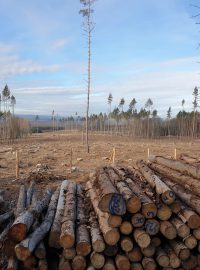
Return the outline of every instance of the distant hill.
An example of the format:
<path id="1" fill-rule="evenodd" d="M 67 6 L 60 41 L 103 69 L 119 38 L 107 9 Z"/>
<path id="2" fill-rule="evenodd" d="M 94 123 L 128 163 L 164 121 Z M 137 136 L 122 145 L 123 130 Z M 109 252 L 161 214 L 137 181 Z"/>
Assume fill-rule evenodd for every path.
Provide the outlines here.
<path id="1" fill-rule="evenodd" d="M 22 114 L 18 114 L 15 116 L 19 116 L 18 117 L 26 119 L 30 121 L 35 121 L 36 115 Z M 39 121 L 51 121 L 51 116 L 45 115 L 38 115 L 39 117 Z"/>

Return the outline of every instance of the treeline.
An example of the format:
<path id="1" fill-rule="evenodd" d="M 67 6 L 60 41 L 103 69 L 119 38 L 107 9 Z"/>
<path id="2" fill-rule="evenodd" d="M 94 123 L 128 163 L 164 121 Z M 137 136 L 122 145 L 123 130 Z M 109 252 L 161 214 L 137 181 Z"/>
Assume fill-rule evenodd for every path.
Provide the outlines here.
<path id="1" fill-rule="evenodd" d="M 8 86 L 6 85 L 0 94 L 0 139 L 3 140 L 11 140 L 24 137 L 28 135 L 30 132 L 30 126 L 27 120 L 18 118 L 16 117 L 15 116 L 14 112 L 16 104 L 16 98 L 12 95 L 10 90 Z"/>
<path id="2" fill-rule="evenodd" d="M 126 111 L 124 109 L 125 101 L 124 97 L 120 100 L 119 105 L 112 110 L 113 95 L 110 93 L 108 97 L 109 114 L 103 113 L 89 115 L 89 130 L 113 134 L 124 135 L 143 138 L 152 138 L 169 137 L 173 136 L 178 138 L 184 137 L 197 138 L 200 134 L 200 114 L 198 111 L 199 90 L 196 86 L 193 93 L 192 111 L 185 111 L 185 100 L 181 100 L 181 109 L 176 116 L 172 117 L 172 107 L 168 108 L 165 118 L 160 117 L 157 110 L 153 107 L 153 102 L 149 97 L 143 107 L 138 110 L 136 107 L 137 102 L 135 98 L 131 100 Z M 54 111 L 52 117 L 52 130 L 66 129 L 67 130 L 80 129 L 84 130 L 85 126 L 85 118 L 77 116 L 77 115 L 64 118 L 55 117 Z"/>

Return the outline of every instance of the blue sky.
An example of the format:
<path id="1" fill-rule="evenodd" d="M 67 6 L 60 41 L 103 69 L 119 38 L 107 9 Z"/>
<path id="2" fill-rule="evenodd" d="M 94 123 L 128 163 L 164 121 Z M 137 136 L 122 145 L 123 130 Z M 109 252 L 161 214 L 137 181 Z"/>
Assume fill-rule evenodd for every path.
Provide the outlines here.
<path id="1" fill-rule="evenodd" d="M 192 109 L 192 92 L 195 86 L 200 86 L 200 50 L 198 46 L 200 39 L 200 26 L 196 25 L 198 18 L 192 18 L 199 10 L 190 5 L 199 3 L 197 0 L 128 0 L 124 2 L 119 0 L 98 0 L 94 6 L 95 11 L 93 18 L 95 22 L 95 28 L 92 39 L 92 88 L 90 113 L 97 113 L 101 111 L 108 111 L 107 98 L 110 91 L 114 98 L 112 106 L 117 106 L 121 97 L 125 98 L 127 108 L 131 99 L 135 97 L 137 101 L 137 108 L 143 106 L 149 97 L 153 100 L 155 109 L 157 109 L 160 115 L 165 116 L 167 110 L 170 105 L 174 114 L 181 108 L 181 101 L 184 97 L 186 101 L 185 109 Z M 86 97 L 87 49 L 86 37 L 82 29 L 82 18 L 78 13 L 81 6 L 78 0 L 8 0 L 0 2 L 0 89 L 7 83 L 17 100 L 16 112 L 24 114 L 51 114 L 52 110 L 61 115 L 73 115 L 77 112 L 82 115 L 85 113 Z"/>

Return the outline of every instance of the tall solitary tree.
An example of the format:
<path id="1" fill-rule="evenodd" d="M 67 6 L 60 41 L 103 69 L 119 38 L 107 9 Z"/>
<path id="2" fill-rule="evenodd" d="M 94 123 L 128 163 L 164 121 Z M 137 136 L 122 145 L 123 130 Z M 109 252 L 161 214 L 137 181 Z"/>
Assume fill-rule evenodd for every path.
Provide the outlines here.
<path id="1" fill-rule="evenodd" d="M 169 138 L 171 134 L 170 133 L 170 124 L 172 109 L 171 111 L 171 106 L 170 106 L 167 111 L 168 127 L 168 132 Z"/>
<path id="2" fill-rule="evenodd" d="M 12 113 L 14 117 L 14 108 L 16 104 L 16 98 L 12 95 L 10 101 L 11 103 Z"/>
<path id="3" fill-rule="evenodd" d="M 119 103 L 119 107 L 121 107 L 122 108 L 122 112 L 123 112 L 123 107 L 125 103 L 125 99 L 123 98 L 122 97 Z"/>
<path id="4" fill-rule="evenodd" d="M 133 98 L 130 103 L 129 106 L 129 110 L 133 113 L 134 113 L 135 107 L 135 106 L 137 102 L 135 98 Z"/>
<path id="5" fill-rule="evenodd" d="M 193 139 L 195 135 L 196 119 L 196 115 L 198 104 L 198 98 L 199 92 L 198 94 L 198 89 L 199 88 L 195 87 L 193 93 L 193 98 L 194 96 L 193 103 L 193 113 L 192 128 L 192 135 Z"/>
<path id="6" fill-rule="evenodd" d="M 111 113 L 111 106 L 113 99 L 112 93 L 109 93 L 108 99 L 109 109 L 109 113 Z"/>
<path id="7" fill-rule="evenodd" d="M 113 97 L 111 93 L 110 92 L 108 97 L 109 111 L 109 131 L 110 129 L 110 124 L 111 120 L 110 122 L 111 116 L 111 107 L 113 99 Z"/>
<path id="8" fill-rule="evenodd" d="M 10 88 L 9 90 L 7 83 L 2 92 L 2 99 L 4 103 L 4 110 L 7 114 L 8 110 L 8 102 L 10 98 Z"/>
<path id="9" fill-rule="evenodd" d="M 145 106 L 145 107 L 147 110 L 147 120 L 148 118 L 147 125 L 147 136 L 149 139 L 149 133 L 150 135 L 149 131 L 150 127 L 150 122 L 149 124 L 150 120 L 149 121 L 151 113 L 151 112 L 153 104 L 153 101 L 149 98 L 146 103 Z"/>
<path id="10" fill-rule="evenodd" d="M 88 54 L 88 70 L 87 89 L 87 97 L 86 116 L 86 143 L 87 151 L 89 154 L 89 139 L 88 132 L 89 112 L 90 99 L 91 85 L 91 34 L 94 28 L 94 24 L 93 24 L 91 16 L 94 11 L 92 8 L 92 6 L 96 0 L 80 0 L 80 2 L 83 6 L 83 8 L 78 12 L 83 16 L 84 20 L 84 30 L 87 34 L 87 38 Z"/>

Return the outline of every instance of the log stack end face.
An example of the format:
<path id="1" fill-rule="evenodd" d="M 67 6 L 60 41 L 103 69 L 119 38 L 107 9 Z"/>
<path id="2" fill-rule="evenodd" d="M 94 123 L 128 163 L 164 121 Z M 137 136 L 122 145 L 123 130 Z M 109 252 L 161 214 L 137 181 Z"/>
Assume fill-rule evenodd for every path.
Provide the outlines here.
<path id="1" fill-rule="evenodd" d="M 125 200 L 124 200 L 122 195 L 118 194 L 108 194 L 105 198 L 105 200 L 109 200 L 109 212 L 113 215 L 118 215 L 120 216 L 125 214 L 126 212 L 126 207 Z M 103 204 L 103 203 L 98 206 L 102 209 L 106 209 L 105 208 Z"/>
<path id="2" fill-rule="evenodd" d="M 177 190 L 179 184 L 173 182 L 168 175 L 166 179 L 161 177 L 149 164 L 142 163 L 143 176 L 136 175 L 136 170 L 128 168 L 119 169 L 112 166 L 103 167 L 100 172 L 95 174 L 95 183 L 91 180 L 86 184 L 87 192 L 82 186 L 69 181 L 62 183 L 60 194 L 58 190 L 53 196 L 47 194 L 45 200 L 37 201 L 27 209 L 23 210 L 25 202 L 19 203 L 19 215 L 15 217 L 14 223 L 7 228 L 6 238 L 0 232 L 0 248 L 3 239 L 8 251 L 9 261 L 14 262 L 17 258 L 20 262 L 17 270 L 22 270 L 21 265 L 26 268 L 43 270 L 48 269 L 49 260 L 55 256 L 57 263 L 53 270 L 92 270 L 96 269 L 111 270 L 151 270 L 158 269 L 171 270 L 175 268 L 191 270 L 197 270 L 196 266 L 200 263 L 200 218 L 197 206 L 200 207 L 200 198 L 192 193 L 192 188 L 185 191 L 185 186 L 181 185 L 181 195 Z M 32 200 L 33 195 L 29 188 L 29 193 L 28 205 Z M 44 238 L 49 234 L 48 241 Z M 27 193 L 22 189 L 21 194 Z M 34 222 L 37 218 L 36 226 Z"/>

